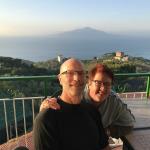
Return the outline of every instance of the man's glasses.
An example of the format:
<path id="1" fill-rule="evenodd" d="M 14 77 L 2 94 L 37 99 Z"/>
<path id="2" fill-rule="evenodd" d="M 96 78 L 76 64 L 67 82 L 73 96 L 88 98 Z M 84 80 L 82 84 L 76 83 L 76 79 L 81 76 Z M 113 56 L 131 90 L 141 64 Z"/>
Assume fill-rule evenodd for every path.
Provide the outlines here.
<path id="1" fill-rule="evenodd" d="M 92 82 L 94 82 L 96 86 L 101 87 L 102 85 L 106 87 L 109 87 L 113 84 L 110 82 L 104 82 L 97 80 L 92 80 Z"/>
<path id="2" fill-rule="evenodd" d="M 69 77 L 73 77 L 74 75 L 83 76 L 85 75 L 85 72 L 83 71 L 78 71 L 69 70 L 65 71 L 59 74 L 62 75 L 67 75 Z"/>

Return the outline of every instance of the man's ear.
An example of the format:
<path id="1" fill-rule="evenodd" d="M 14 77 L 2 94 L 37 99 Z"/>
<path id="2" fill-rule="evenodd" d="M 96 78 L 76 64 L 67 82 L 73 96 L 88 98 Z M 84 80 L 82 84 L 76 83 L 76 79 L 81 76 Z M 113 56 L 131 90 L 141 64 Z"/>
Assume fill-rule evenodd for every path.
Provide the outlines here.
<path id="1" fill-rule="evenodd" d="M 88 80 L 87 85 L 88 90 L 90 90 L 91 82 L 92 84 L 91 80 Z"/>
<path id="2" fill-rule="evenodd" d="M 88 86 L 90 86 L 92 82 L 91 80 L 88 80 L 87 84 L 88 82 Z"/>
<path id="3" fill-rule="evenodd" d="M 58 75 L 57 76 L 57 77 L 59 81 L 60 85 L 62 85 L 61 82 L 61 78 L 60 74 Z"/>

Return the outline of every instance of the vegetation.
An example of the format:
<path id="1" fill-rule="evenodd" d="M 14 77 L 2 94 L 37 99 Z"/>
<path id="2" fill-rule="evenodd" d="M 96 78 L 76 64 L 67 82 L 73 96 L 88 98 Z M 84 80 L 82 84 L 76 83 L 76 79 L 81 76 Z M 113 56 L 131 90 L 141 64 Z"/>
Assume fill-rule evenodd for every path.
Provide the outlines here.
<path id="1" fill-rule="evenodd" d="M 9 76 L 7 77 L 14 76 L 30 76 L 49 75 L 53 75 L 58 74 L 58 69 L 60 65 L 60 64 L 55 61 L 52 63 L 54 61 L 51 61 L 50 65 L 46 65 L 49 64 L 49 61 L 44 63 L 45 62 L 37 63 L 37 64 L 32 62 L 19 59 L 15 59 L 8 57 L 0 57 L 0 76 L 3 77 Z M 40 82 L 32 81 L 27 82 L 25 81 L 4 81 L 0 82 L 0 98 L 8 98 L 17 97 L 36 96 L 40 96 L 44 95 L 44 83 L 39 81 Z M 50 83 L 48 83 L 51 92 L 48 94 L 53 94 L 56 90 L 56 88 L 54 87 L 58 87 L 58 85 L 58 83 L 53 81 Z M 55 86 L 53 85 L 56 84 L 57 86 Z M 53 68 L 54 66 L 54 70 Z"/>
<path id="2" fill-rule="evenodd" d="M 59 73 L 60 63 L 56 60 L 58 59 L 53 59 L 41 62 L 34 63 L 34 62 L 19 59 L 15 59 L 8 57 L 0 57 L 0 76 L 4 77 L 5 76 L 27 76 L 48 75 L 55 75 Z M 148 60 L 143 58 L 131 57 L 130 55 L 128 61 L 114 60 L 115 53 L 107 53 L 100 57 L 94 57 L 93 59 L 89 60 L 82 60 L 85 66 L 85 69 L 88 70 L 94 65 L 97 63 L 101 63 L 105 64 L 115 72 L 113 73 L 128 73 L 145 72 L 149 72 L 150 70 L 150 60 Z M 30 81 L 32 82 L 18 81 L 14 82 L 10 81 L 4 81 L 0 83 L 0 98 L 13 97 L 35 96 L 39 96 L 43 95 L 44 91 L 44 86 L 43 82 L 38 81 L 40 82 Z M 115 82 L 114 87 L 117 92 L 130 91 L 145 91 L 146 85 L 145 79 L 143 78 L 138 78 L 138 79 L 129 77 L 131 78 L 119 78 L 115 80 Z M 48 94 L 52 94 L 56 92 L 60 87 L 58 86 L 58 82 L 54 81 L 48 84 L 49 89 L 50 93 Z"/>

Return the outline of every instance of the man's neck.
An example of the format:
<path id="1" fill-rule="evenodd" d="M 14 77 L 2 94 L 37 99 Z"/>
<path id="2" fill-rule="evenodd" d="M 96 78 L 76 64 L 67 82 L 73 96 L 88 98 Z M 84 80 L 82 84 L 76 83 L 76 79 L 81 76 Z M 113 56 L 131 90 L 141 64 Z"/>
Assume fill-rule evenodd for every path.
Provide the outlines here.
<path id="1" fill-rule="evenodd" d="M 71 104 L 80 104 L 81 103 L 82 95 L 76 96 L 70 96 L 64 93 L 62 93 L 60 97 L 64 102 Z"/>

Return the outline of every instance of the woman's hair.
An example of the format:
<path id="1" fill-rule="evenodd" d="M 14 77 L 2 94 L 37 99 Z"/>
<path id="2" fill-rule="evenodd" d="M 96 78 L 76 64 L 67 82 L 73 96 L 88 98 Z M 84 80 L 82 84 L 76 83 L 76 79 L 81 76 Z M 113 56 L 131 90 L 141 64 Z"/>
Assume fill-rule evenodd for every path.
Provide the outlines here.
<path id="1" fill-rule="evenodd" d="M 91 69 L 90 70 L 88 73 L 88 78 L 91 80 L 95 77 L 96 73 L 102 73 L 107 75 L 112 81 L 113 83 L 114 79 L 114 75 L 111 69 L 106 66 L 107 65 L 101 64 L 96 64 L 96 66 L 95 66 Z"/>

